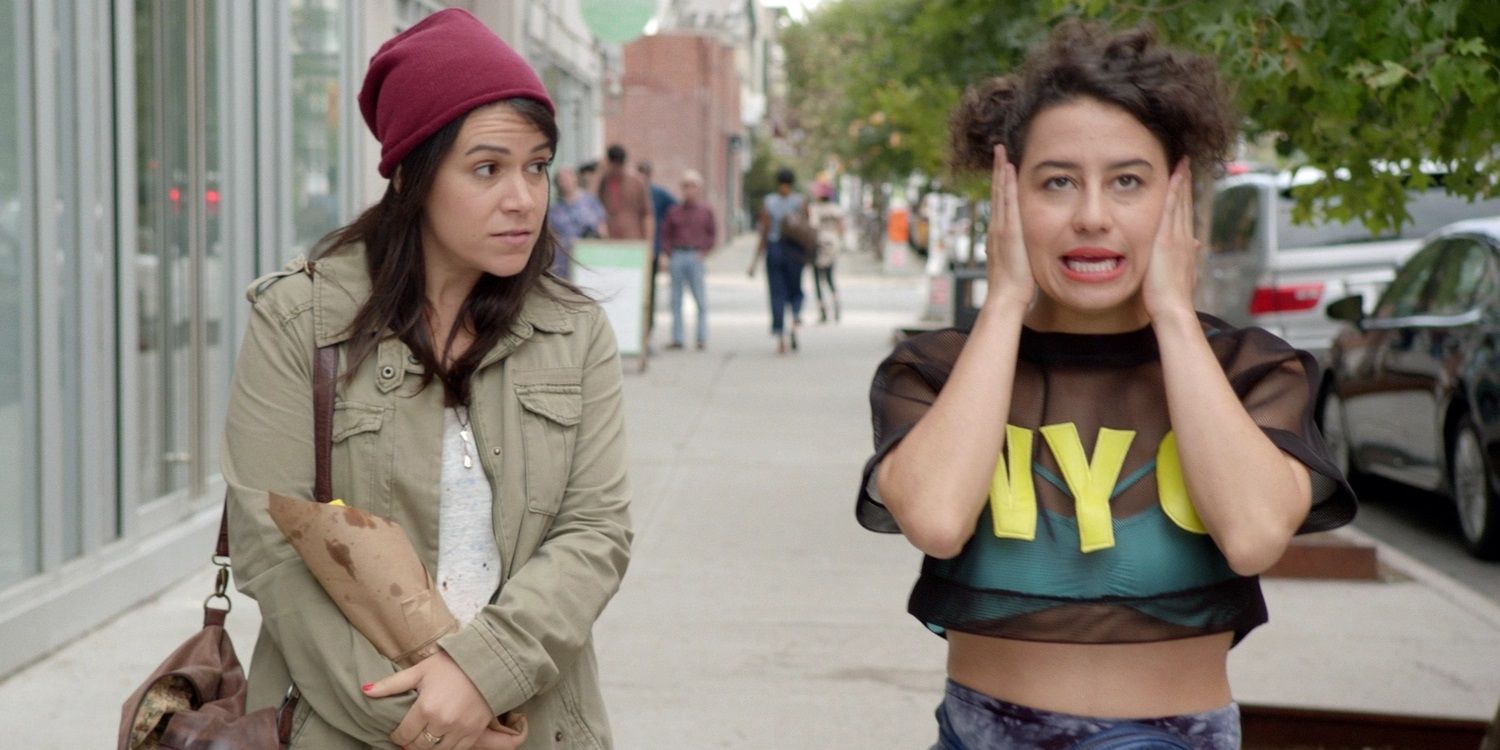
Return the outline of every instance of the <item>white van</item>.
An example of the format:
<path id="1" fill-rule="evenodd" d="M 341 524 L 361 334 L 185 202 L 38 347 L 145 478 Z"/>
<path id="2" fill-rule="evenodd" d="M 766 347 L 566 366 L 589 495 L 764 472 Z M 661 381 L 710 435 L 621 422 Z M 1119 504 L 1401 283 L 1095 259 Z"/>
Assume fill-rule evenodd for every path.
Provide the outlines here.
<path id="1" fill-rule="evenodd" d="M 1422 238 L 1440 227 L 1460 219 L 1500 214 L 1500 199 L 1472 202 L 1446 194 L 1440 186 L 1410 195 L 1406 210 L 1412 219 L 1395 231 L 1374 238 L 1361 222 L 1293 224 L 1291 190 L 1322 177 L 1305 169 L 1300 180 L 1289 175 L 1254 172 L 1228 176 L 1216 183 L 1209 236 L 1199 268 L 1197 307 L 1237 326 L 1260 326 L 1326 362 L 1326 353 L 1340 325 L 1324 315 L 1328 303 L 1358 293 L 1371 305 L 1404 261 L 1416 251 Z"/>

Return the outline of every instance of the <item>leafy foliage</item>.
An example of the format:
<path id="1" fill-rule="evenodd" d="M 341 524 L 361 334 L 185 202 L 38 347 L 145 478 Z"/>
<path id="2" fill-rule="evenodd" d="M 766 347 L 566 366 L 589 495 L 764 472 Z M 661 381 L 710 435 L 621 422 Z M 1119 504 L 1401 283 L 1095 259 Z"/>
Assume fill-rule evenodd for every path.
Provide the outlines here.
<path id="1" fill-rule="evenodd" d="M 1065 17 L 1093 18 L 1119 27 L 1152 22 L 1168 42 L 1214 56 L 1236 91 L 1247 137 L 1271 145 L 1281 168 L 1312 167 L 1341 176 L 1298 191 L 1298 217 L 1304 221 L 1316 213 L 1338 219 L 1360 219 L 1375 233 L 1405 222 L 1407 189 L 1425 186 L 1424 161 L 1446 171 L 1445 189 L 1467 197 L 1500 195 L 1500 165 L 1494 157 L 1497 124 L 1500 120 L 1500 4 L 1490 0 L 1250 0 L 1238 3 L 1200 3 L 1183 0 L 1031 0 L 840 0 L 822 5 L 806 21 L 783 34 L 794 124 L 805 132 L 803 148 L 841 160 L 849 170 L 871 181 L 942 173 L 948 113 L 967 85 L 1015 68 L 1029 46 Z"/>
<path id="2" fill-rule="evenodd" d="M 968 84 L 1000 72 L 1020 59 L 1026 48 L 1045 28 L 1033 3 L 1010 0 L 847 0 L 823 5 L 804 23 L 783 32 L 794 122 L 806 132 L 806 147 L 837 158 L 852 172 L 868 180 L 891 180 L 917 173 L 936 176 L 944 171 L 948 116 Z"/>

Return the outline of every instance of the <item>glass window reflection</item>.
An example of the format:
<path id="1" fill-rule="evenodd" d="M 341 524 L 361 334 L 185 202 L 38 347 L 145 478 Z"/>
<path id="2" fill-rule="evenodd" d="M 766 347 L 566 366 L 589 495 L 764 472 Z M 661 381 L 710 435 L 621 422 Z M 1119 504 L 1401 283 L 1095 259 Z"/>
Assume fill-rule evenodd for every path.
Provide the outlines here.
<path id="1" fill-rule="evenodd" d="M 340 69 L 342 1 L 338 0 L 295 0 L 290 4 L 291 22 L 291 96 L 292 118 L 291 202 L 294 244 L 297 252 L 306 252 L 322 237 L 341 223 L 340 198 L 343 185 L 338 170 L 340 139 Z"/>
<path id="2" fill-rule="evenodd" d="M 134 268 L 138 338 L 135 355 L 137 393 L 133 394 L 138 417 L 135 441 L 138 453 L 136 496 L 142 503 L 187 487 L 190 480 L 191 444 L 191 250 L 189 149 L 194 142 L 188 129 L 188 71 L 181 61 L 189 59 L 186 1 L 138 0 L 135 4 L 136 148 L 138 219 Z"/>
<path id="3" fill-rule="evenodd" d="M 29 404 L 36 403 L 34 385 L 24 363 L 35 360 L 30 338 L 30 313 L 34 292 L 27 280 L 27 233 L 24 223 L 30 220 L 31 207 L 25 204 L 23 142 L 29 82 L 21 80 L 20 56 L 28 47 L 13 3 L 0 3 L 0 351 L 7 354 L 0 357 L 0 589 L 38 570 L 36 471 Z"/>

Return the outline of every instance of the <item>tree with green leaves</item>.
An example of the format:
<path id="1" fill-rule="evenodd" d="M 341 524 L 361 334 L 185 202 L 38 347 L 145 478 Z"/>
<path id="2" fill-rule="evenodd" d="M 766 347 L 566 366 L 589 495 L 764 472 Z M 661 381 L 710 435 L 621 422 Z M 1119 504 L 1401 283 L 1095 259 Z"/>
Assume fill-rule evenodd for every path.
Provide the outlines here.
<path id="1" fill-rule="evenodd" d="M 1430 177 L 1421 168 L 1425 161 L 1445 171 L 1444 188 L 1457 195 L 1493 197 L 1500 193 L 1500 165 L 1494 157 L 1500 106 L 1500 4 L 1487 0 L 1364 0 L 1354 3 L 1325 0 L 1258 0 L 1228 5 L 1147 1 L 1128 6 L 1092 0 L 1082 3 L 1057 1 L 1049 9 L 1060 15 L 1076 14 L 1116 24 L 1153 23 L 1171 41 L 1215 56 L 1237 91 L 1247 136 L 1270 142 L 1286 167 L 1313 167 L 1330 173 L 1347 169 L 1347 178 L 1318 182 L 1299 196 L 1299 218 L 1305 219 L 1315 210 L 1336 219 L 1361 219 L 1375 233 L 1404 222 L 1407 189 L 1428 187 Z"/>
<path id="2" fill-rule="evenodd" d="M 841 0 L 824 5 L 784 34 L 793 122 L 806 133 L 805 147 L 840 160 L 851 172 L 870 179 L 898 179 L 913 173 L 941 175 L 948 113 L 966 85 L 1013 70 L 1031 44 L 1065 18 L 1086 18 L 1121 27 L 1152 23 L 1168 42 L 1214 56 L 1238 95 L 1246 137 L 1267 146 L 1281 168 L 1311 167 L 1340 176 L 1299 191 L 1298 216 L 1361 220 L 1375 233 L 1405 222 L 1407 190 L 1431 184 L 1423 165 L 1437 166 L 1447 191 L 1469 197 L 1500 195 L 1500 165 L 1494 154 L 1500 111 L 1500 3 L 1487 0 L 1256 0 L 1232 4 L 1155 0 L 1120 3 L 1104 0 Z"/>

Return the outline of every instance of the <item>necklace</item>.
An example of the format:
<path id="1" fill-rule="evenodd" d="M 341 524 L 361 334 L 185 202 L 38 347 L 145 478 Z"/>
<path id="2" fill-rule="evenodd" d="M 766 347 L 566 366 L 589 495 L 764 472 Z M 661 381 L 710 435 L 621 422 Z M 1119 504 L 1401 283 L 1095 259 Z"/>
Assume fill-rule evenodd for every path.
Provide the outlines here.
<path id="1" fill-rule="evenodd" d="M 469 448 L 473 441 L 472 434 L 468 417 L 467 408 L 455 405 L 453 409 L 461 428 L 459 433 L 463 452 L 462 462 L 465 469 L 472 469 L 473 463 L 470 453 Z"/>

